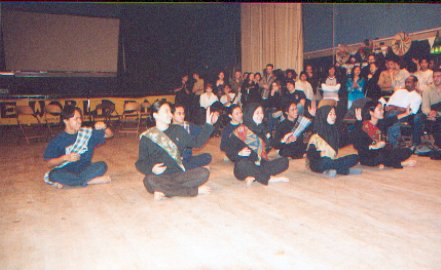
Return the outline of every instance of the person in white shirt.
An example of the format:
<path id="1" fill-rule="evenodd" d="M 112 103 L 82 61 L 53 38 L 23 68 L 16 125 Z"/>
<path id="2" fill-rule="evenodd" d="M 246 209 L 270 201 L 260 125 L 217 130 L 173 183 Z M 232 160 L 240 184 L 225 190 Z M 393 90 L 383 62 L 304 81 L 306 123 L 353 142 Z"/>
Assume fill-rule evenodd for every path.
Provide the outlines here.
<path id="1" fill-rule="evenodd" d="M 387 134 L 389 143 L 395 148 L 398 147 L 398 140 L 401 134 L 400 125 L 404 122 L 408 122 L 412 124 L 412 137 L 413 145 L 416 146 L 421 143 L 421 137 L 423 130 L 423 119 L 421 113 L 419 113 L 422 102 L 422 98 L 416 89 L 416 86 L 418 82 L 418 78 L 411 74 L 405 81 L 405 89 L 397 89 L 390 98 L 385 109 L 388 118 L 393 118 L 409 109 L 412 116 L 401 119 L 392 126 L 388 128 Z"/>
<path id="2" fill-rule="evenodd" d="M 420 65 L 420 69 L 416 72 L 414 74 L 418 79 L 418 84 L 417 88 L 421 93 L 432 87 L 433 83 L 433 72 L 429 67 L 429 63 L 427 58 L 422 58 L 419 62 Z"/>
<path id="3" fill-rule="evenodd" d="M 398 70 L 398 72 L 395 76 L 393 81 L 392 82 L 392 86 L 394 91 L 401 89 L 405 87 L 405 80 L 409 77 L 410 73 L 405 69 L 407 68 L 401 68 L 400 64 L 396 62 L 395 63 L 395 70 Z"/>
<path id="4" fill-rule="evenodd" d="M 336 78 L 335 74 L 336 70 L 334 66 L 331 66 L 328 70 L 328 76 L 321 85 L 321 89 L 323 92 L 323 99 L 329 99 L 337 101 L 339 101 L 339 96 L 338 94 L 341 87 L 340 81 Z"/>
<path id="5" fill-rule="evenodd" d="M 205 110 L 218 100 L 218 98 L 213 92 L 212 84 L 211 83 L 207 83 L 205 90 L 205 91 L 200 97 L 200 107 L 203 107 Z"/>
<path id="6" fill-rule="evenodd" d="M 224 95 L 221 96 L 220 101 L 224 106 L 225 107 L 227 108 L 234 104 L 240 104 L 240 98 L 241 100 L 240 93 L 237 93 L 233 92 L 230 85 L 226 84 L 224 87 Z"/>
<path id="7" fill-rule="evenodd" d="M 296 90 L 300 90 L 303 91 L 306 97 L 310 102 L 315 104 L 315 99 L 313 90 L 312 86 L 307 80 L 307 76 L 306 72 L 302 71 L 299 76 L 300 80 L 295 83 Z"/>

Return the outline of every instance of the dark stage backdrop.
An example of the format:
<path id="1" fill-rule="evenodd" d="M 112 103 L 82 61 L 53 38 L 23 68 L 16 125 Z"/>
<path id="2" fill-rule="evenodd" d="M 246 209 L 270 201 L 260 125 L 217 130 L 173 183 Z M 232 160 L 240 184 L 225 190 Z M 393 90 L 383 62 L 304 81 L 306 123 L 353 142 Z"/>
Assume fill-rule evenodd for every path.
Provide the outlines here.
<path id="1" fill-rule="evenodd" d="M 59 14 L 65 14 L 119 19 L 120 25 L 118 48 L 118 69 L 116 78 L 71 77 L 57 78 L 10 78 L 6 80 L 0 79 L 0 88 L 8 87 L 10 94 L 25 94 L 86 95 L 90 96 L 109 95 L 122 96 L 160 94 L 166 94 L 179 85 L 181 73 L 197 71 L 207 80 L 211 81 L 219 70 L 226 70 L 229 74 L 233 68 L 240 65 L 240 4 L 213 3 L 204 4 L 131 4 L 75 3 L 31 3 L 27 4 L 11 3 L 1 3 L 1 12 L 14 11 L 20 11 Z M 5 70 L 4 61 L 0 61 L 1 69 Z M 0 48 L 4 46 L 3 39 Z"/>

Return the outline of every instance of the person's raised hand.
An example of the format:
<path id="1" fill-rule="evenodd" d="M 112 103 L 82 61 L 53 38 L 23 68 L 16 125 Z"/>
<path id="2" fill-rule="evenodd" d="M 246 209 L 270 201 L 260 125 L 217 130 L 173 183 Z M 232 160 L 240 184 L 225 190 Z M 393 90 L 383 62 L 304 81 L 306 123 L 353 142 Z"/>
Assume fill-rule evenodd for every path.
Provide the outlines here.
<path id="1" fill-rule="evenodd" d="M 107 128 L 107 127 L 105 123 L 100 121 L 101 122 L 96 122 L 94 126 L 96 130 L 102 130 Z"/>
<path id="2" fill-rule="evenodd" d="M 212 125 L 214 125 L 217 121 L 219 117 L 219 113 L 217 112 L 215 112 L 211 113 L 211 109 L 209 106 L 206 111 L 206 123 Z"/>

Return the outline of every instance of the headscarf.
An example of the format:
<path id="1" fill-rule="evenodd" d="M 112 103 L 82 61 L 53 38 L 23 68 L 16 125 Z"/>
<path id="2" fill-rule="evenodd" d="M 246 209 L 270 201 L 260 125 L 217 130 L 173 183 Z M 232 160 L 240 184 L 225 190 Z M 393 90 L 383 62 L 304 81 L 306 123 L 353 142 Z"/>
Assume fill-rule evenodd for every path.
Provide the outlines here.
<path id="1" fill-rule="evenodd" d="M 260 105 L 257 103 L 251 103 L 245 108 L 244 119 L 244 123 L 238 126 L 233 132 L 233 134 L 246 144 L 247 144 L 249 148 L 256 152 L 258 156 L 257 164 L 260 164 L 260 159 L 268 159 L 267 152 L 267 143 L 268 139 L 266 136 L 266 129 L 262 123 L 258 125 L 254 122 L 253 117 L 254 113 Z"/>
<path id="2" fill-rule="evenodd" d="M 249 129 L 261 138 L 265 140 L 266 141 L 267 140 L 266 135 L 267 131 L 265 125 L 262 123 L 258 125 L 254 122 L 253 118 L 254 112 L 258 109 L 256 108 L 260 107 L 264 108 L 258 103 L 248 103 L 244 110 L 243 121 L 243 122 Z"/>
<path id="3" fill-rule="evenodd" d="M 321 107 L 317 110 L 313 125 L 313 132 L 316 133 L 323 139 L 337 152 L 339 147 L 339 134 L 337 126 L 328 124 L 327 119 L 330 111 L 333 109 L 335 110 L 335 107 L 327 105 Z"/>

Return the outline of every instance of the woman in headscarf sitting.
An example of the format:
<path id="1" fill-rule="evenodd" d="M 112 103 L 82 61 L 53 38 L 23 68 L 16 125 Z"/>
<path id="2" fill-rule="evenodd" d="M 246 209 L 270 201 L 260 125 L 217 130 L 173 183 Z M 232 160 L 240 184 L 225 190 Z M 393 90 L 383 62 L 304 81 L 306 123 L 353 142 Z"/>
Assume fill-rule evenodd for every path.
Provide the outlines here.
<path id="1" fill-rule="evenodd" d="M 348 155 L 338 158 L 337 157 L 339 146 L 339 132 L 337 126 L 335 125 L 336 119 L 336 111 L 334 106 L 325 105 L 317 110 L 313 125 L 313 134 L 310 139 L 307 148 L 307 161 L 312 171 L 322 173 L 328 177 L 334 177 L 338 174 L 348 175 L 349 174 L 360 174 L 362 170 L 353 168 L 358 162 L 358 156 L 355 154 Z"/>
<path id="2" fill-rule="evenodd" d="M 230 135 L 229 143 L 226 149 L 226 153 L 229 159 L 235 162 L 234 173 L 235 177 L 240 180 L 245 180 L 248 187 L 255 181 L 265 185 L 276 182 L 289 182 L 288 178 L 275 176 L 286 170 L 289 165 L 288 159 L 284 157 L 273 160 L 268 160 L 268 152 L 271 148 L 271 136 L 266 126 L 262 123 L 264 116 L 263 107 L 257 103 L 249 103 L 245 109 L 243 120 L 243 124 L 239 125 Z M 287 141 L 289 136 L 285 136 L 283 140 Z"/>
<path id="3" fill-rule="evenodd" d="M 355 109 L 356 117 L 357 121 L 352 136 L 354 139 L 354 146 L 357 150 L 360 158 L 360 164 L 368 166 L 378 166 L 382 169 L 384 166 L 396 168 L 402 168 L 405 166 L 414 166 L 417 162 L 414 160 L 409 160 L 409 159 L 413 152 L 408 148 L 393 148 L 385 142 L 383 133 L 388 127 L 392 125 L 400 119 L 409 115 L 410 113 L 409 108 L 407 111 L 392 118 L 384 119 L 384 110 L 382 104 L 378 102 L 368 101 L 362 109 Z"/>

